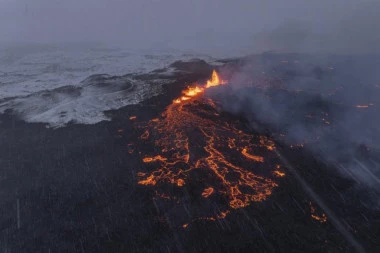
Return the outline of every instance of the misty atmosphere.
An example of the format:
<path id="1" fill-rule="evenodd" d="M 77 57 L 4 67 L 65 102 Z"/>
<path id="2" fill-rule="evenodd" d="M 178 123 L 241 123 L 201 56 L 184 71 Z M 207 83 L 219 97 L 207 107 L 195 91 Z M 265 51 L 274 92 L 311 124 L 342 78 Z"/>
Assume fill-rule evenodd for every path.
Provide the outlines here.
<path id="1" fill-rule="evenodd" d="M 379 52 L 379 29 L 376 25 L 379 21 L 378 13 L 380 8 L 379 2 L 368 0 L 347 0 L 306 2 L 301 0 L 281 1 L 229 1 L 225 0 L 193 1 L 157 0 L 127 1 L 112 0 L 108 1 L 100 0 L 61 1 L 49 0 L 1 0 L 0 19 L 1 43 L 6 45 L 55 44 L 74 44 L 101 43 L 109 47 L 114 46 L 131 49 L 168 49 L 191 50 L 215 56 L 245 54 L 270 50 L 293 52 L 365 53 Z"/>
<path id="2" fill-rule="evenodd" d="M 317 252 L 379 252 L 380 248 L 380 41 L 380 2 L 369 0 L 304 1 L 256 0 L 219 1 L 131 0 L 0 0 L 0 252 Z"/>

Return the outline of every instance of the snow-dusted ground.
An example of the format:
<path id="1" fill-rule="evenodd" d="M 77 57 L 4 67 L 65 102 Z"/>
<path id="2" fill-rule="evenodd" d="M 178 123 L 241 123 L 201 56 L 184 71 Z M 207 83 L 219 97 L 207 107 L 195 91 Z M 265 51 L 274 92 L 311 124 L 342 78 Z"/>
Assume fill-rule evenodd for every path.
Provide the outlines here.
<path id="1" fill-rule="evenodd" d="M 135 80 L 132 75 L 114 80 L 108 77 L 113 76 L 119 76 L 131 73 L 138 74 L 148 73 L 153 70 L 166 67 L 171 63 L 177 60 L 189 60 L 193 58 L 200 58 L 210 62 L 214 61 L 211 57 L 176 51 L 135 51 L 119 49 L 72 47 L 35 47 L 17 47 L 0 49 L 0 113 L 10 109 L 28 122 L 44 122 L 55 127 L 63 126 L 71 121 L 79 123 L 91 124 L 107 119 L 104 115 L 103 111 L 137 103 L 160 92 L 161 85 L 169 80 L 162 79 L 146 82 Z M 99 74 L 106 74 L 110 76 L 99 76 L 100 78 L 87 78 Z"/>

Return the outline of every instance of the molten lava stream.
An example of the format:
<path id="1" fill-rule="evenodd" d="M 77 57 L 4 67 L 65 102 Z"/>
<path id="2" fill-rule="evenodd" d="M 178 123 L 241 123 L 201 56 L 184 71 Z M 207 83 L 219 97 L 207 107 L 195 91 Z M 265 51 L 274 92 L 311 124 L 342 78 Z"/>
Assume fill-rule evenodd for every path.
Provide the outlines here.
<path id="1" fill-rule="evenodd" d="M 150 156 L 146 154 L 142 157 L 143 162 L 155 166 L 154 170 L 148 173 L 142 172 L 138 173 L 138 184 L 147 186 L 156 187 L 156 198 L 168 195 L 160 192 L 162 184 L 172 184 L 179 188 L 183 187 L 197 180 L 199 181 L 199 187 L 203 187 L 199 193 L 199 198 L 205 201 L 215 198 L 226 200 L 224 210 L 197 217 L 191 220 L 213 220 L 225 218 L 231 210 L 246 207 L 251 203 L 266 200 L 272 193 L 273 188 L 278 185 L 271 179 L 257 175 L 251 170 L 257 166 L 267 167 L 277 171 L 275 175 L 286 175 L 279 170 L 280 165 L 274 166 L 270 163 L 271 159 L 267 159 L 254 153 L 267 154 L 275 158 L 274 152 L 275 146 L 271 140 L 263 136 L 256 136 L 245 133 L 237 128 L 237 124 L 227 122 L 216 113 L 214 101 L 201 96 L 206 89 L 227 83 L 219 78 L 217 71 L 213 71 L 212 77 L 204 86 L 196 85 L 183 91 L 183 96 L 174 100 L 172 104 L 168 106 L 159 119 L 154 119 L 148 123 L 140 139 L 147 140 L 153 140 L 155 145 L 161 152 Z M 187 227 L 187 223 L 182 227 Z"/>

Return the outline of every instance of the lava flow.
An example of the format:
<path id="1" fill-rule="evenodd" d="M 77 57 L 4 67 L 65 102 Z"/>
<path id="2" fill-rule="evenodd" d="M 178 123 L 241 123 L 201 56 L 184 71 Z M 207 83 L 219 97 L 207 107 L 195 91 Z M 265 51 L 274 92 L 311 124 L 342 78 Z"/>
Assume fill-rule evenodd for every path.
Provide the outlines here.
<path id="1" fill-rule="evenodd" d="M 215 211 L 195 217 L 191 214 L 192 220 L 210 220 L 223 219 L 231 210 L 246 207 L 252 203 L 266 200 L 272 194 L 273 188 L 278 185 L 270 178 L 278 178 L 286 175 L 280 170 L 281 166 L 274 162 L 276 156 L 274 152 L 275 145 L 269 138 L 246 133 L 241 130 L 241 123 L 237 120 L 227 120 L 220 115 L 217 110 L 216 102 L 208 98 L 204 94 L 205 90 L 220 85 L 227 83 L 219 77 L 217 72 L 213 71 L 212 78 L 204 85 L 195 85 L 184 90 L 182 96 L 174 100 L 160 117 L 149 121 L 141 137 L 141 141 L 153 141 L 157 152 L 151 155 L 143 154 L 142 160 L 146 165 L 147 172 L 138 172 L 138 184 L 156 188 L 156 199 L 164 195 L 166 200 L 168 195 L 163 193 L 169 184 L 179 188 L 190 187 L 194 194 L 205 201 L 213 200 L 222 202 Z M 256 170 L 270 176 L 266 177 L 254 172 Z M 170 197 L 178 203 L 177 197 Z"/>

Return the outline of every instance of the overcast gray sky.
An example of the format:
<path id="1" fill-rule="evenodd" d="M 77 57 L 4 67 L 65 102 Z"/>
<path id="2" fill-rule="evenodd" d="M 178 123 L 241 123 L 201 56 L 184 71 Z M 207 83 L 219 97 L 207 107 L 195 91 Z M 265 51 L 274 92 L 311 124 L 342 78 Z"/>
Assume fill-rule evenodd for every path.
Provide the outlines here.
<path id="1" fill-rule="evenodd" d="M 368 5 L 370 0 L 221 0 L 72 0 L 0 0 L 0 43 L 15 42 L 55 42 L 70 42 L 99 41 L 131 48 L 160 47 L 171 47 L 198 50 L 204 52 L 215 50 L 251 52 L 257 50 L 281 49 L 291 51 L 299 49 L 311 50 L 317 48 L 334 50 L 342 45 L 348 50 L 368 49 L 365 50 L 378 50 L 380 44 L 379 17 L 380 5 Z"/>

